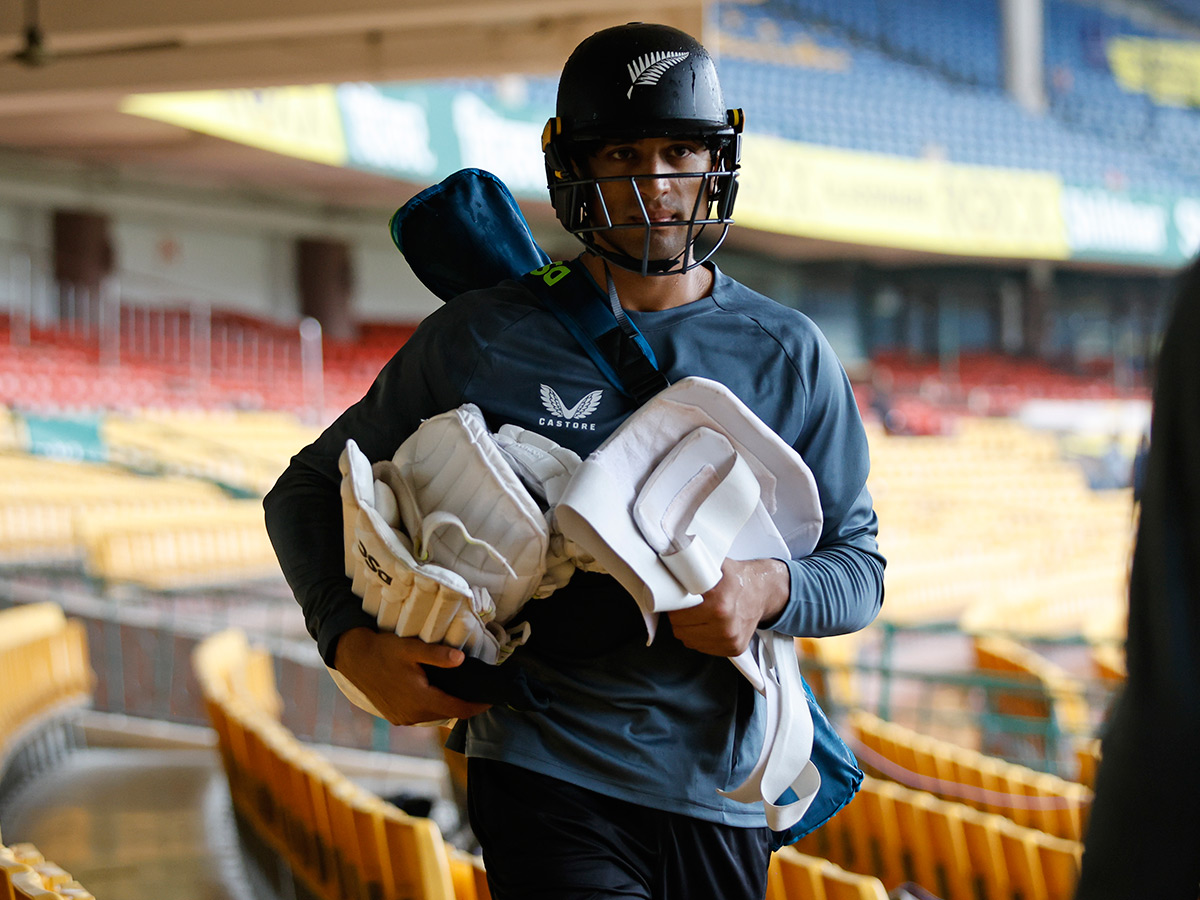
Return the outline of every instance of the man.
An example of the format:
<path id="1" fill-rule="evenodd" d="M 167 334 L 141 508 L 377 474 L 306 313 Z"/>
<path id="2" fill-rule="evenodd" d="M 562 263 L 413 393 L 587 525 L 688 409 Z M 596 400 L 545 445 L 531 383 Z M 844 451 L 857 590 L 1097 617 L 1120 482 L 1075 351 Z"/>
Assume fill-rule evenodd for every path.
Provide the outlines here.
<path id="1" fill-rule="evenodd" d="M 726 658 L 744 650 L 758 627 L 815 636 L 851 632 L 871 622 L 881 604 L 883 562 L 875 545 L 876 520 L 865 485 L 869 465 L 866 441 L 849 383 L 834 354 L 811 321 L 725 277 L 696 246 L 701 229 L 726 229 L 735 198 L 740 111 L 726 110 L 712 60 L 700 44 L 677 29 L 636 23 L 598 32 L 579 46 L 565 65 L 545 148 L 552 200 L 561 221 L 587 248 L 576 262 L 643 337 L 667 380 L 695 374 L 721 381 L 807 461 L 819 488 L 824 523 L 817 549 L 803 560 L 725 560 L 721 580 L 697 606 L 665 616 L 651 645 L 635 601 L 608 575 L 578 571 L 567 586 L 524 607 L 533 635 L 509 660 L 554 694 L 548 709 L 532 712 L 465 701 L 431 686 L 427 668 L 460 666 L 461 651 L 376 632 L 343 575 L 337 457 L 351 436 L 371 460 L 387 459 L 422 420 L 469 402 L 479 405 L 493 431 L 506 422 L 545 435 L 585 457 L 635 410 L 636 402 L 609 385 L 582 347 L 523 284 L 513 281 L 455 298 L 425 320 L 363 398 L 295 459 L 266 500 L 269 531 L 323 657 L 396 724 L 458 718 L 449 746 L 469 756 L 470 815 L 495 897 L 763 897 L 770 844 L 762 809 L 717 794 L 741 783 L 755 763 L 764 728 L 762 702 Z"/>

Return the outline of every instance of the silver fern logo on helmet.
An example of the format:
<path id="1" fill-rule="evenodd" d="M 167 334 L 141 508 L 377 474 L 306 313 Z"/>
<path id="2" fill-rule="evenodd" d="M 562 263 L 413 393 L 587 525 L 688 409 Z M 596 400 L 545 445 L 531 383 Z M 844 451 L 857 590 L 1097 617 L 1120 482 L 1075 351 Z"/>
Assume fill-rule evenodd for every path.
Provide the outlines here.
<path id="1" fill-rule="evenodd" d="M 645 54 L 627 64 L 627 68 L 632 82 L 626 97 L 631 100 L 633 89 L 638 86 L 654 86 L 666 71 L 688 58 L 689 52 L 680 52 L 658 51 Z"/>

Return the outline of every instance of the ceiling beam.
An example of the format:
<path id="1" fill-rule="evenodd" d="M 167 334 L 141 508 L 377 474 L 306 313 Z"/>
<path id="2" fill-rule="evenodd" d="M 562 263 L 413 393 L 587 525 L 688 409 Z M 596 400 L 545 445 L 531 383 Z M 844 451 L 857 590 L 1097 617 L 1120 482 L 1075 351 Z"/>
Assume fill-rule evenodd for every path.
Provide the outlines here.
<path id="1" fill-rule="evenodd" d="M 340 0 L 336 4 L 323 0 L 198 0 L 171 3 L 160 0 L 107 0 L 82 4 L 73 0 L 42 1 L 39 21 L 50 47 L 60 49 L 91 48 L 137 42 L 176 39 L 188 44 L 217 43 L 310 36 L 328 36 L 358 32 L 443 28 L 453 33 L 462 28 L 596 16 L 595 0 Z M 607 8 L 611 20 L 668 21 L 685 11 L 698 20 L 703 0 L 625 0 Z M 20 46 L 22 27 L 14 15 L 0 37 L 0 49 L 15 50 Z"/>
<path id="2" fill-rule="evenodd" d="M 635 19 L 640 9 L 620 7 L 598 14 L 557 15 L 534 21 L 511 21 L 429 26 L 241 41 L 75 58 L 63 56 L 35 69 L 9 62 L 0 66 L 0 115 L 115 107 L 123 96 L 133 93 L 366 81 L 379 82 L 450 77 L 484 77 L 511 73 L 556 74 L 577 42 L 601 28 Z M 698 6 L 666 8 L 658 19 L 697 34 L 702 20 Z M 445 0 L 448 6 L 461 5 L 465 0 Z"/>

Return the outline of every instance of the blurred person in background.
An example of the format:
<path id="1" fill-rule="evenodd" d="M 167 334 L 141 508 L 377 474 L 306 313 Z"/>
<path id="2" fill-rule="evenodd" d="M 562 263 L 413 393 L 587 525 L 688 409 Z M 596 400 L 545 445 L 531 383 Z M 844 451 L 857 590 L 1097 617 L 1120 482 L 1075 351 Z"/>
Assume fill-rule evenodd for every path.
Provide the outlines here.
<path id="1" fill-rule="evenodd" d="M 1200 890 L 1200 420 L 1200 258 L 1182 272 L 1156 370 L 1150 445 L 1141 493 L 1141 510 L 1131 571 L 1128 634 L 1126 648 L 1128 678 L 1106 727 L 1076 900 L 1196 900 Z"/>

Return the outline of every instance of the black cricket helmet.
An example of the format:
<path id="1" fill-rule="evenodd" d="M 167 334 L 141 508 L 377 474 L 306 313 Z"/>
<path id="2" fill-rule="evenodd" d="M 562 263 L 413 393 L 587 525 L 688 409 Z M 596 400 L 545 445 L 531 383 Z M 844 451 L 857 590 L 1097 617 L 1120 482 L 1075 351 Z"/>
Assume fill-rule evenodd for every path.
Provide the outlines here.
<path id="1" fill-rule="evenodd" d="M 595 253 L 619 266 L 644 274 L 677 274 L 706 262 L 719 247 L 732 220 L 743 118 L 741 109 L 726 109 L 714 62 L 703 46 L 683 31 L 664 25 L 632 23 L 599 31 L 581 43 L 566 62 L 558 86 L 556 116 L 548 121 L 542 138 L 551 201 L 561 224 Z M 689 219 L 667 223 L 612 223 L 603 200 L 604 182 L 636 182 L 636 178 L 593 178 L 585 167 L 588 155 L 603 143 L 663 136 L 699 140 L 707 146 L 714 162 L 710 173 L 681 173 L 665 177 L 705 179 L 707 189 L 699 191 Z M 688 227 L 684 251 L 671 259 L 649 259 L 651 228 Z M 640 259 L 596 242 L 598 232 L 638 228 L 646 234 Z M 696 240 L 710 224 L 721 230 L 702 257 L 692 251 Z"/>

